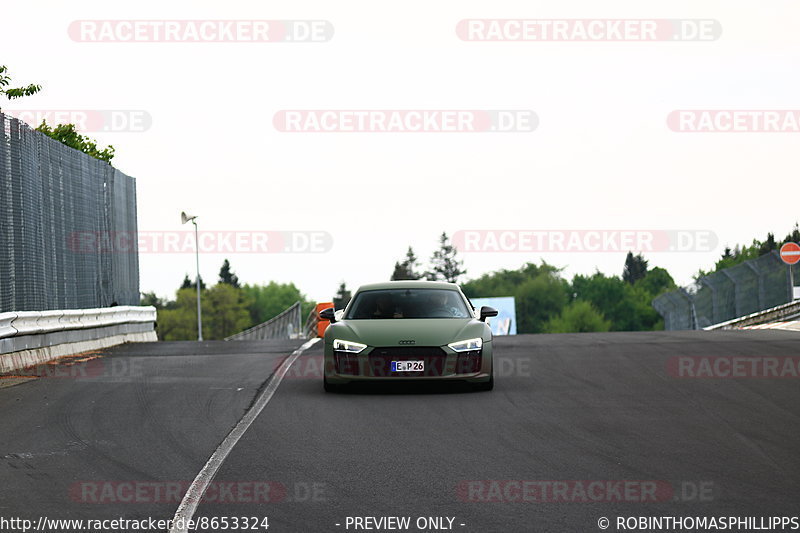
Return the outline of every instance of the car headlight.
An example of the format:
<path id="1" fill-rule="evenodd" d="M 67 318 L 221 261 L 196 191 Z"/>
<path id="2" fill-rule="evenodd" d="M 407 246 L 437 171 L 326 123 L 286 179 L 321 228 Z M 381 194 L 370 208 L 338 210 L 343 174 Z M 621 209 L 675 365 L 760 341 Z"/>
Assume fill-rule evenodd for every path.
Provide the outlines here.
<path id="1" fill-rule="evenodd" d="M 451 343 L 447 346 L 456 352 L 476 351 L 482 348 L 482 338 L 475 338 L 462 341 Z"/>
<path id="2" fill-rule="evenodd" d="M 334 350 L 339 351 L 356 354 L 364 350 L 367 346 L 367 345 L 360 343 L 338 339 L 333 340 L 333 346 Z"/>

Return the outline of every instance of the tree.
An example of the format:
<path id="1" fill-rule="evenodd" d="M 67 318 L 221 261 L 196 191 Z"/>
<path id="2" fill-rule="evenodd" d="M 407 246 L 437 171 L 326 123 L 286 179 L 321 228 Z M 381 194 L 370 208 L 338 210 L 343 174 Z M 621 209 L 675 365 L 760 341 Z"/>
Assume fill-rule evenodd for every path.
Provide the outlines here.
<path id="1" fill-rule="evenodd" d="M 187 288 L 177 290 L 175 302 L 163 309 L 157 310 L 157 333 L 160 340 L 168 341 L 187 340 L 197 339 L 196 293 L 194 289 Z M 204 337 L 208 328 L 204 322 Z"/>
<path id="2" fill-rule="evenodd" d="M 632 285 L 646 275 L 648 267 L 648 262 L 641 254 L 633 255 L 630 250 L 627 254 L 624 266 L 622 278 L 624 281 Z"/>
<path id="3" fill-rule="evenodd" d="M 225 259 L 221 267 L 219 274 L 219 283 L 227 284 L 235 288 L 240 288 L 238 277 L 232 271 L 228 259 Z"/>
<path id="4" fill-rule="evenodd" d="M 251 318 L 251 325 L 260 324 L 276 316 L 298 301 L 301 301 L 301 312 L 304 319 L 316 302 L 307 300 L 306 296 L 292 283 L 283 284 L 272 281 L 265 285 L 252 285 L 246 284 L 240 289 L 245 293 Z"/>
<path id="5" fill-rule="evenodd" d="M 187 273 L 179 289 L 189 289 L 187 288 L 196 289 L 197 285 L 195 281 L 190 279 Z M 203 281 L 202 277 L 200 277 L 200 285 L 201 291 L 207 289 Z"/>
<path id="6" fill-rule="evenodd" d="M 778 246 L 775 241 L 774 234 L 770 232 L 767 234 L 767 238 L 764 242 L 760 243 L 759 250 L 759 255 L 763 255 L 769 252 L 778 248 Z"/>
<path id="7" fill-rule="evenodd" d="M 635 285 L 646 291 L 651 297 L 651 299 L 656 297 L 663 293 L 676 289 L 677 287 L 673 279 L 666 269 L 659 267 L 655 267 L 648 271 L 644 278 L 638 281 Z"/>
<path id="8" fill-rule="evenodd" d="M 165 308 L 166 302 L 155 294 L 155 292 L 147 292 L 145 293 L 141 293 L 140 302 L 140 306 L 152 306 L 158 309 Z"/>
<path id="9" fill-rule="evenodd" d="M 457 259 L 457 250 L 450 242 L 447 235 L 444 231 L 440 237 L 440 248 L 434 252 L 431 258 L 431 270 L 425 273 L 425 277 L 431 281 L 446 281 L 455 284 L 460 276 L 466 274 L 466 270 L 462 268 L 463 266 L 463 261 Z"/>
<path id="10" fill-rule="evenodd" d="M 242 331 L 250 327 L 250 314 L 248 310 L 248 303 L 244 293 L 239 289 L 225 283 L 219 283 L 204 293 L 202 302 L 203 308 L 204 338 L 221 340 L 226 337 Z"/>
<path id="11" fill-rule="evenodd" d="M 561 278 L 561 269 L 543 262 L 539 265 L 527 263 L 518 270 L 501 270 L 486 274 L 477 279 L 466 282 L 462 287 L 465 294 L 471 298 L 503 296 L 513 296 L 515 300 L 518 329 L 519 333 L 535 333 L 543 331 L 544 323 L 559 314 L 568 300 L 569 284 Z"/>
<path id="12" fill-rule="evenodd" d="M 8 100 L 11 100 L 32 95 L 37 93 L 43 88 L 39 85 L 35 84 L 30 84 L 26 86 L 14 88 L 8 88 L 11 82 L 11 78 L 8 74 L 8 68 L 3 64 L 0 68 L 0 94 L 5 95 Z"/>
<path id="13" fill-rule="evenodd" d="M 342 281 L 340 285 L 336 295 L 333 299 L 334 307 L 336 309 L 342 309 L 346 307 L 352 297 L 351 292 L 347 289 L 344 281 Z"/>
<path id="14" fill-rule="evenodd" d="M 787 234 L 787 235 L 782 244 L 790 242 L 800 243 L 800 226 L 796 223 L 791 233 Z"/>
<path id="15" fill-rule="evenodd" d="M 605 318 L 611 320 L 611 331 L 637 331 L 643 329 L 639 321 L 639 317 L 636 313 L 636 305 L 631 296 L 632 286 L 617 276 L 606 276 L 598 271 L 591 276 L 576 275 L 572 282 L 572 289 L 576 299 L 590 302 Z"/>
<path id="16" fill-rule="evenodd" d="M 415 280 L 420 279 L 421 275 L 416 270 L 418 264 L 418 260 L 410 245 L 406 253 L 406 257 L 404 261 L 395 263 L 394 271 L 390 279 L 393 281 L 398 280 Z"/>
<path id="17" fill-rule="evenodd" d="M 115 154 L 115 148 L 111 145 L 102 150 L 99 150 L 96 142 L 78 133 L 74 124 L 65 124 L 57 125 L 52 128 L 43 120 L 36 130 L 70 147 L 78 150 L 96 159 L 109 163 Z"/>
<path id="18" fill-rule="evenodd" d="M 561 279 L 558 273 L 542 272 L 538 275 L 524 282 L 518 287 L 514 294 L 517 313 L 517 321 L 519 333 L 538 333 L 543 332 L 545 323 L 551 318 L 559 315 L 567 302 L 567 294 Z"/>
<path id="19" fill-rule="evenodd" d="M 559 316 L 548 320 L 545 324 L 543 330 L 548 333 L 571 333 L 594 332 L 608 332 L 611 326 L 611 322 L 605 319 L 602 314 L 598 311 L 588 302 L 579 300 L 571 303 L 564 308 Z"/>

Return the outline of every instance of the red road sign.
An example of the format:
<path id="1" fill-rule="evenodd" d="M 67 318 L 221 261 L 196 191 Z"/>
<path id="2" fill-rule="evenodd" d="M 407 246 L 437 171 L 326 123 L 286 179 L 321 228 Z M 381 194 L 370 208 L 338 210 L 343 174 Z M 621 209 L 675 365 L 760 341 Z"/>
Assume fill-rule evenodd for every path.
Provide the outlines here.
<path id="1" fill-rule="evenodd" d="M 800 246 L 796 243 L 792 242 L 788 242 L 783 245 L 780 250 L 780 255 L 782 260 L 786 263 L 790 265 L 797 263 L 800 259 Z"/>

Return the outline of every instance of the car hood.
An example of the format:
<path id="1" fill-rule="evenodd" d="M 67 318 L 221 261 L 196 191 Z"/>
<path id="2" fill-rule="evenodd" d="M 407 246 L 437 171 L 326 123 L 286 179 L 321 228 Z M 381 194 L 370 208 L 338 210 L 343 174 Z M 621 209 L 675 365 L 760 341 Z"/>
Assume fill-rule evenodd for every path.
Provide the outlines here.
<path id="1" fill-rule="evenodd" d="M 441 346 L 454 342 L 470 338 L 483 337 L 483 330 L 485 324 L 475 319 L 380 319 L 348 320 L 333 324 L 330 328 L 332 337 L 360 342 L 372 346 L 397 346 L 401 340 L 413 340 L 415 346 Z"/>

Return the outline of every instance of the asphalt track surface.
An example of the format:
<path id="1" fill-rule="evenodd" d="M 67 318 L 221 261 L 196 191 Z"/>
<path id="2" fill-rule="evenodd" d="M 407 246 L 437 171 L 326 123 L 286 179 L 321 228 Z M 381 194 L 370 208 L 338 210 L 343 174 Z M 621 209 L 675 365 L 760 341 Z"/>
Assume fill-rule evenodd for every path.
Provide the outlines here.
<path id="1" fill-rule="evenodd" d="M 319 343 L 298 358 L 265 408 L 224 461 L 195 517 L 269 516 L 269 532 L 344 531 L 391 531 L 347 528 L 347 517 L 411 516 L 411 531 L 435 531 L 415 527 L 417 517 L 451 517 L 454 531 L 600 531 L 598 519 L 608 517 L 615 532 L 617 517 L 646 516 L 800 516 L 800 378 L 676 378 L 675 357 L 800 358 L 800 336 L 797 332 L 766 330 L 721 332 L 659 332 L 517 336 L 496 339 L 496 386 L 493 392 L 471 392 L 461 389 L 362 389 L 349 394 L 324 394 L 320 380 L 321 347 Z M 47 518 L 172 518 L 182 498 L 166 488 L 191 482 L 223 439 L 253 403 L 281 361 L 300 345 L 300 341 L 132 344 L 104 350 L 97 359 L 37 371 L 42 377 L 0 390 L 0 517 Z M 620 481 L 634 487 L 626 497 Z M 518 489 L 523 481 L 529 482 L 524 497 Z M 595 491 L 583 498 L 581 488 Z M 568 488 L 554 496 L 555 487 Z"/>

